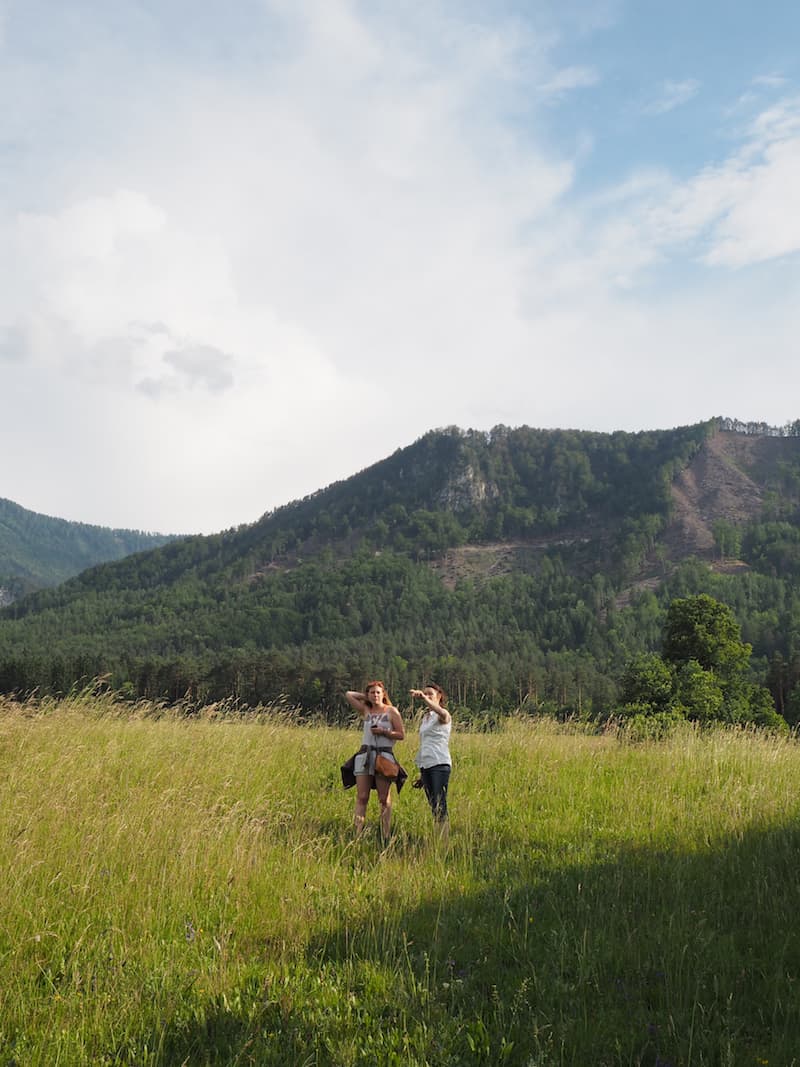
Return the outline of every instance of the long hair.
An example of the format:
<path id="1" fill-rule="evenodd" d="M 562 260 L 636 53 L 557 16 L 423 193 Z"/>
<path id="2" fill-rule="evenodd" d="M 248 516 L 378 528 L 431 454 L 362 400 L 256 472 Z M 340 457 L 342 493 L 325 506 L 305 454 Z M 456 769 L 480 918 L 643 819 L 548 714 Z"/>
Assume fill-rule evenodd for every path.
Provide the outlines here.
<path id="1" fill-rule="evenodd" d="M 380 686 L 383 690 L 383 706 L 392 706 L 391 701 L 386 690 L 385 684 L 380 680 L 374 680 L 366 683 L 364 691 L 366 703 L 371 708 L 374 706 L 368 695 L 370 689 L 374 686 Z"/>

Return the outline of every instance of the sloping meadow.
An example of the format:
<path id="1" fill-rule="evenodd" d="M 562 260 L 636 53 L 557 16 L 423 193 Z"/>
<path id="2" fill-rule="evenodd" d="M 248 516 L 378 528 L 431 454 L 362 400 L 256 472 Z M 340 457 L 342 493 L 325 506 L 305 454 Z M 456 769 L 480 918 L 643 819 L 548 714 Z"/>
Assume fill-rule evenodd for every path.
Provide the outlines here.
<path id="1" fill-rule="evenodd" d="M 351 837 L 353 794 L 342 789 L 338 767 L 358 744 L 359 731 L 296 725 L 286 715 L 241 719 L 212 709 L 184 720 L 141 704 L 135 711 L 84 698 L 44 705 L 0 705 L 0 845 L 4 890 L 0 900 L 0 1066 L 223 1064 L 438 1067 L 448 1065 L 743 1065 L 800 1063 L 800 887 L 800 750 L 795 741 L 729 731 L 683 733 L 666 742 L 636 745 L 547 722 L 511 721 L 497 733 L 454 733 L 450 838 L 436 834 L 423 795 L 407 786 L 394 801 L 394 833 L 387 848 L 379 844 L 374 794 L 363 838 Z M 397 755 L 411 771 L 416 740 L 413 728 Z"/>

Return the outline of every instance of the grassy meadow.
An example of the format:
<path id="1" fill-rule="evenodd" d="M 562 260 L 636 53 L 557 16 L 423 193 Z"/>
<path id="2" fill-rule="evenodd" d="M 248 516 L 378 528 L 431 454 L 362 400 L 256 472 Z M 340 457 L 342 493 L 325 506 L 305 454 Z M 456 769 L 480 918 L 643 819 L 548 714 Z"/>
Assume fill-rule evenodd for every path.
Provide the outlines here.
<path id="1" fill-rule="evenodd" d="M 450 840 L 436 837 L 424 796 L 407 785 L 395 800 L 393 840 L 381 848 L 374 793 L 363 838 L 350 835 L 354 792 L 342 790 L 338 766 L 358 746 L 359 730 L 295 725 L 286 716 L 245 721 L 208 712 L 184 720 L 143 705 L 131 712 L 107 700 L 77 699 L 38 706 L 0 702 L 0 1067 L 96 1065 L 280 1065 L 284 1067 L 454 1067 L 458 1065 L 699 1067 L 703 1065 L 800 1066 L 800 747 L 796 742 L 737 732 L 683 733 L 663 743 L 634 744 L 547 722 L 513 721 L 494 734 L 454 732 Z M 412 728 L 397 754 L 410 771 L 417 741 Z"/>

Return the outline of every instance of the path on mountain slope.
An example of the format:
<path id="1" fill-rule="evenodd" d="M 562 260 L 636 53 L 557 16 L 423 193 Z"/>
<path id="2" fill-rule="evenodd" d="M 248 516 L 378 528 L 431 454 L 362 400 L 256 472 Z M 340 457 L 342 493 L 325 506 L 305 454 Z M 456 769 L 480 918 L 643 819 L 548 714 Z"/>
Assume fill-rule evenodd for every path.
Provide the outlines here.
<path id="1" fill-rule="evenodd" d="M 520 554 L 538 554 L 553 546 L 569 546 L 589 543 L 591 538 L 582 533 L 561 533 L 524 540 L 503 541 L 464 545 L 448 549 L 440 558 L 432 560 L 429 565 L 439 576 L 445 586 L 452 589 L 460 581 L 467 579 L 482 580 L 519 570 Z"/>

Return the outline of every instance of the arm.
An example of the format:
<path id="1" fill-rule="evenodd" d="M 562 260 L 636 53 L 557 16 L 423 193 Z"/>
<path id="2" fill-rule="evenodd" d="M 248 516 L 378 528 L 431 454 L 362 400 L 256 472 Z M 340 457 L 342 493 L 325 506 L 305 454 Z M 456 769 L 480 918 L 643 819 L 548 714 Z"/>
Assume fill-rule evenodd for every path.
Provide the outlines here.
<path id="1" fill-rule="evenodd" d="M 428 697 L 423 691 L 417 689 L 413 689 L 409 691 L 411 695 L 422 699 L 429 709 L 435 713 L 442 724 L 448 724 L 451 720 L 450 714 L 446 709 L 441 707 L 437 701 Z"/>
<path id="2" fill-rule="evenodd" d="M 366 697 L 364 693 L 353 691 L 346 691 L 345 698 L 353 708 L 360 712 L 363 719 L 369 714 L 370 708 L 366 701 Z"/>

